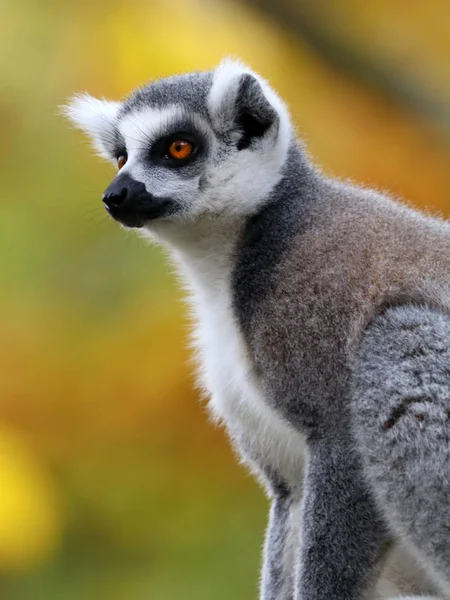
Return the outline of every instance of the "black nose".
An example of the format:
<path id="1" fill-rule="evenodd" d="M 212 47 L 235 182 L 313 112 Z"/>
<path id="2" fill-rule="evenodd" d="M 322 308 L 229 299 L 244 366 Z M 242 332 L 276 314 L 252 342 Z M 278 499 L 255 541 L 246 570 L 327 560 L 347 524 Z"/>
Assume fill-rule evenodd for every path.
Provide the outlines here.
<path id="1" fill-rule="evenodd" d="M 128 174 L 124 174 L 118 176 L 107 188 L 102 197 L 104 204 L 110 209 L 118 207 L 128 201 L 135 199 L 144 193 L 146 193 L 146 189 L 144 184 L 133 179 Z"/>

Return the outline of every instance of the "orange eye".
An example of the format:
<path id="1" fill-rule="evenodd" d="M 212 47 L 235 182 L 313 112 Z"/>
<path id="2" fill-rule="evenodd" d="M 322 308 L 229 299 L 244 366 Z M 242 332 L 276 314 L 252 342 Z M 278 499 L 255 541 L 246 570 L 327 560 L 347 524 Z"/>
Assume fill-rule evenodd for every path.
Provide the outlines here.
<path id="1" fill-rule="evenodd" d="M 122 155 L 118 157 L 117 161 L 117 165 L 119 170 L 126 164 L 127 160 L 127 156 L 126 155 Z"/>
<path id="2" fill-rule="evenodd" d="M 193 150 L 193 145 L 189 142 L 185 140 L 179 139 L 181 140 L 176 140 L 172 142 L 169 148 L 169 154 L 172 158 L 181 160 L 189 157 Z"/>

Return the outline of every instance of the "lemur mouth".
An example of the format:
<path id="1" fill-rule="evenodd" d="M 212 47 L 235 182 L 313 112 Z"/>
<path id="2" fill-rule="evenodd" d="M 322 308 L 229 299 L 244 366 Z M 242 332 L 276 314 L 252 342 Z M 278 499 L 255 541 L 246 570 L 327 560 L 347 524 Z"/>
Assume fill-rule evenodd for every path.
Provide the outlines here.
<path id="1" fill-rule="evenodd" d="M 126 226 L 132 228 L 140 228 L 150 221 L 167 217 L 175 213 L 179 208 L 178 204 L 172 198 L 166 198 L 156 197 L 147 192 L 144 184 L 133 179 L 126 173 L 115 178 L 103 195 L 102 199 L 106 209 L 111 216 L 117 221 Z"/>

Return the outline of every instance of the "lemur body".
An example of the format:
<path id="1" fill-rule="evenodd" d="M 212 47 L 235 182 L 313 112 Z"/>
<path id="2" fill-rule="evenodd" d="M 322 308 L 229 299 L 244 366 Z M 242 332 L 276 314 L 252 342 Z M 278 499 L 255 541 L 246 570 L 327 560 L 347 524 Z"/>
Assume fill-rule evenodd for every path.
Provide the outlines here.
<path id="1" fill-rule="evenodd" d="M 123 224 L 137 228 L 169 247 L 184 276 L 192 299 L 203 386 L 209 395 L 212 413 L 224 423 L 239 453 L 263 481 L 273 501 L 266 541 L 261 596 L 263 600 L 355 600 L 372 597 L 389 547 L 402 540 L 428 566 L 428 572 L 443 594 L 450 594 L 450 310 L 450 225 L 420 214 L 376 193 L 330 180 L 313 167 L 294 137 L 286 108 L 266 82 L 238 63 L 225 62 L 214 72 L 164 79 L 139 90 L 123 104 L 100 102 L 87 97 L 77 98 L 68 109 L 69 116 L 92 136 L 99 152 L 124 166 L 103 197 L 110 214 Z M 433 591 L 409 572 L 406 591 Z M 190 146 L 188 156 L 173 156 Z M 425 512 L 428 501 L 435 513 Z"/>

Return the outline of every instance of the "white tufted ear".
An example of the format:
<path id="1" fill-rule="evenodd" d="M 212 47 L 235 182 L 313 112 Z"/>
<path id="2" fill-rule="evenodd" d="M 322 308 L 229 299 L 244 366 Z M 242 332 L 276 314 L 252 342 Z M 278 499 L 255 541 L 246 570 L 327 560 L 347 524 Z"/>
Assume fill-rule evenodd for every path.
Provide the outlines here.
<path id="1" fill-rule="evenodd" d="M 209 110 L 213 125 L 222 134 L 237 132 L 244 130 L 244 147 L 250 145 L 251 138 L 262 137 L 269 129 L 279 127 L 286 130 L 290 129 L 290 119 L 286 106 L 266 81 L 241 62 L 225 58 L 215 70 L 211 89 L 208 100 Z"/>
<path id="2" fill-rule="evenodd" d="M 112 160 L 120 142 L 120 139 L 117 128 L 117 117 L 120 106 L 120 103 L 96 99 L 86 93 L 73 96 L 66 105 L 62 107 L 63 114 L 78 128 L 85 132 L 90 137 L 96 151 L 103 157 Z"/>

